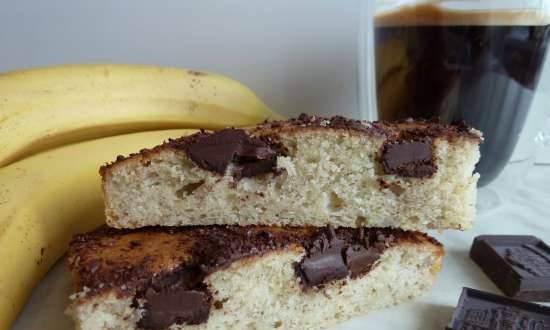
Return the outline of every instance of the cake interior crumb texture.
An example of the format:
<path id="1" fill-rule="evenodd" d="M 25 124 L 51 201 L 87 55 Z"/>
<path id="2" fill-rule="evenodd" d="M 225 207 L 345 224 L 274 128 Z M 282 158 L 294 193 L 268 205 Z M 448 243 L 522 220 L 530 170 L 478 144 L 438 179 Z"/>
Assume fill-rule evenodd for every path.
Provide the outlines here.
<path id="1" fill-rule="evenodd" d="M 300 247 L 267 253 L 263 256 L 246 258 L 232 263 L 229 267 L 213 273 L 204 280 L 213 294 L 213 305 L 207 322 L 199 325 L 171 325 L 170 330 L 229 329 L 325 329 L 352 317 L 364 314 L 370 311 L 387 307 L 409 300 L 425 293 L 430 289 L 435 276 L 440 269 L 443 252 L 441 246 L 431 243 L 417 244 L 406 242 L 387 249 L 370 272 L 355 279 L 348 278 L 331 282 L 320 288 L 302 289 L 295 273 L 294 264 L 303 258 L 304 250 Z M 137 324 L 143 312 L 133 304 L 133 297 L 118 295 L 113 289 L 88 298 L 85 289 L 73 298 L 72 304 L 67 311 L 73 318 L 78 330 L 129 330 L 138 329 Z"/>
<path id="2" fill-rule="evenodd" d="M 103 177 L 106 203 L 106 217 L 109 225 L 118 228 L 135 228 L 152 225 L 176 226 L 185 225 L 236 224 L 242 225 L 261 224 L 267 225 L 320 226 L 331 224 L 336 227 L 390 227 L 424 231 L 428 229 L 467 229 L 471 227 L 475 210 L 477 174 L 472 174 L 479 157 L 478 141 L 459 136 L 452 139 L 433 138 L 433 155 L 437 170 L 431 177 L 419 178 L 385 174 L 377 158 L 386 138 L 362 134 L 347 130 L 326 129 L 322 130 L 296 130 L 281 134 L 278 138 L 288 150 L 287 155 L 277 157 L 277 167 L 283 171 L 277 175 L 272 173 L 236 180 L 229 175 L 223 176 L 197 167 L 183 151 L 166 148 L 128 158 L 108 168 Z"/>

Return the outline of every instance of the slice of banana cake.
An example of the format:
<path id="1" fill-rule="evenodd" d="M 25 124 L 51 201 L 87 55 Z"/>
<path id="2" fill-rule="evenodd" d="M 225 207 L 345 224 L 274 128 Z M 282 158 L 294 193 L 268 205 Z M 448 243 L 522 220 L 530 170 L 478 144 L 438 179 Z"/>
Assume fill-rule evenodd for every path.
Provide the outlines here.
<path id="1" fill-rule="evenodd" d="M 168 141 L 160 146 L 118 159 L 102 168 L 107 224 L 117 228 L 135 228 L 154 225 L 172 226 L 226 224 L 257 225 L 324 226 L 330 224 L 336 227 L 390 227 L 424 231 L 428 229 L 469 229 L 474 218 L 478 174 L 474 174 L 474 167 L 479 158 L 480 132 L 463 124 L 449 125 L 431 121 L 368 122 L 336 117 L 328 118 L 302 115 L 295 119 L 263 123 L 255 127 L 240 129 L 230 128 L 215 132 L 204 132 Z"/>
<path id="2" fill-rule="evenodd" d="M 160 227 L 125 230 L 108 228 L 75 237 L 69 248 L 69 265 L 75 285 L 75 293 L 67 312 L 74 320 L 78 330 L 184 329 L 322 329 L 361 314 L 407 301 L 428 291 L 441 267 L 443 248 L 437 241 L 424 234 L 396 229 L 364 228 L 342 228 L 235 226 L 197 226 L 169 228 Z"/>

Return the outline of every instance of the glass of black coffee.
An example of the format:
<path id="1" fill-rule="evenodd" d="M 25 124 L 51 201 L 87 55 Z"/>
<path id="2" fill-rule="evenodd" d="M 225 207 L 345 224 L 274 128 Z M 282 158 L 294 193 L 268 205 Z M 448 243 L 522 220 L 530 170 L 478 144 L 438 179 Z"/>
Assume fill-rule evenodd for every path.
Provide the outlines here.
<path id="1" fill-rule="evenodd" d="M 485 1 L 401 1 L 379 1 L 374 23 L 374 36 L 377 109 L 379 119 L 394 120 L 409 118 L 430 118 L 437 117 L 446 122 L 464 121 L 484 133 L 485 141 L 481 146 L 481 158 L 476 169 L 481 175 L 480 186 L 485 185 L 497 177 L 509 160 L 520 135 L 538 84 L 547 50 L 550 43 L 550 1 L 509 1 L 505 0 Z"/>

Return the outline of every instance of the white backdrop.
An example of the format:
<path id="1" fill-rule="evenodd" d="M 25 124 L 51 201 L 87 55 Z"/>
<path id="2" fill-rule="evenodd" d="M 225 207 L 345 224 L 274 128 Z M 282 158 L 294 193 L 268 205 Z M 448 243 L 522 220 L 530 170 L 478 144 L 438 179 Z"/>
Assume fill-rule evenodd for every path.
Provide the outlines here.
<path id="1" fill-rule="evenodd" d="M 359 0 L 334 1 L 330 0 L 286 0 L 270 1 L 242 0 L 236 1 L 214 0 L 187 1 L 183 0 L 150 1 L 142 0 L 104 0 L 84 1 L 64 0 L 42 1 L 19 0 L 15 1 L 0 0 L 0 71 L 32 66 L 68 63 L 97 62 L 115 62 L 181 66 L 223 73 L 239 80 L 252 88 L 273 109 L 287 115 L 302 112 L 355 114 L 357 104 L 357 32 L 359 16 Z"/>

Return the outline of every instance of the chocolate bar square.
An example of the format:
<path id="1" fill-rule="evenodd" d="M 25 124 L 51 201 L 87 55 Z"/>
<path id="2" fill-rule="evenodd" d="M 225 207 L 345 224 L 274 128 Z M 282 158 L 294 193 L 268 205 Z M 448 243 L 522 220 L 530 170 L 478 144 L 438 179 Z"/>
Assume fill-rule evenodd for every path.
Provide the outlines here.
<path id="1" fill-rule="evenodd" d="M 550 301 L 550 248 L 541 240 L 533 236 L 483 235 L 475 238 L 470 251 L 470 256 L 496 285 L 507 295 L 521 300 L 542 301 Z"/>
<path id="2" fill-rule="evenodd" d="M 457 307 L 454 312 L 452 319 L 445 330 L 550 330 L 550 307 L 535 304 L 509 298 L 469 288 L 463 288 Z"/>

